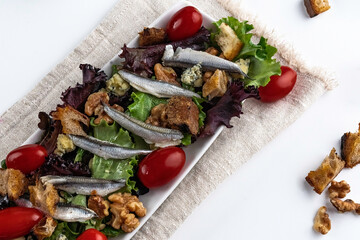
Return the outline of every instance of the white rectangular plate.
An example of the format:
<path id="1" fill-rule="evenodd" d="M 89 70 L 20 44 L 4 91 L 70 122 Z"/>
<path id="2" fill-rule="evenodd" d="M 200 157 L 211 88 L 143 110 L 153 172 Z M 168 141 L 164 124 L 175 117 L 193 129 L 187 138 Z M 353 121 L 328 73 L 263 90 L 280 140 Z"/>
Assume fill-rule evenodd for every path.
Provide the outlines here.
<path id="1" fill-rule="evenodd" d="M 178 176 L 172 181 L 165 186 L 150 190 L 150 192 L 144 195 L 140 196 L 140 198 L 147 210 L 147 215 L 140 219 L 140 225 L 132 233 L 123 234 L 113 239 L 124 240 L 128 240 L 133 236 L 152 215 L 172 192 L 193 167 L 198 161 L 214 141 L 223 129 L 223 127 L 219 127 L 213 136 L 204 139 L 200 139 L 191 145 L 183 148 L 186 154 L 186 162 L 184 167 Z M 192 5 L 191 3 L 184 1 L 175 5 L 170 9 L 164 13 L 152 23 L 149 27 L 165 28 L 167 23 L 173 14 L 180 9 L 186 6 Z M 111 75 L 111 65 L 120 63 L 120 59 L 118 56 L 121 52 L 121 51 L 115 55 L 113 59 L 103 66 L 102 70 L 109 76 Z M 203 25 L 207 28 L 211 28 L 212 24 L 215 20 L 203 12 L 199 8 L 199 10 L 203 16 Z M 38 130 L 23 143 L 26 144 L 38 142 L 41 138 L 42 132 Z M 138 43 L 138 35 L 126 46 L 131 47 L 136 47 Z M 136 34 L 136 32 L 128 34 Z"/>

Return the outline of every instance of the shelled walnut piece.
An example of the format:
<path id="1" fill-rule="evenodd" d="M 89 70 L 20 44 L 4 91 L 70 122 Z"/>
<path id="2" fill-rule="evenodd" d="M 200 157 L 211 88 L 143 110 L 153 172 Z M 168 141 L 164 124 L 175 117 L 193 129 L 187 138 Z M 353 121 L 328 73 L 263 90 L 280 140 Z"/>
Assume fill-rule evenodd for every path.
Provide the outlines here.
<path id="1" fill-rule="evenodd" d="M 52 184 L 46 184 L 44 187 L 40 180 L 37 180 L 35 186 L 29 186 L 30 198 L 30 200 L 34 207 L 38 207 L 39 208 L 43 211 L 51 215 L 54 215 L 56 210 L 56 206 L 60 199 L 60 198 L 57 191 Z"/>
<path id="2" fill-rule="evenodd" d="M 357 133 L 353 133 L 349 132 L 345 133 L 341 138 L 341 157 L 345 160 L 346 164 L 346 167 L 350 167 L 351 168 L 360 163 L 360 122 L 359 125 L 359 129 Z"/>
<path id="3" fill-rule="evenodd" d="M 321 194 L 326 187 L 339 173 L 344 167 L 345 166 L 345 162 L 340 159 L 336 153 L 336 152 L 335 148 L 333 148 L 330 153 L 323 161 L 319 167 L 314 171 L 310 171 L 305 179 L 313 188 L 314 186 L 314 191 L 318 193 L 319 194 Z"/>
<path id="4" fill-rule="evenodd" d="M 101 219 L 109 215 L 109 209 L 110 205 L 109 201 L 106 200 L 101 197 L 102 196 L 97 195 L 93 195 L 89 197 L 88 204 L 88 208 L 94 211 L 100 219 Z"/>
<path id="5" fill-rule="evenodd" d="M 38 240 L 42 240 L 52 235 L 57 225 L 57 223 L 52 217 L 48 216 L 44 217 L 46 218 L 41 219 L 39 223 L 33 228 L 33 231 Z"/>
<path id="6" fill-rule="evenodd" d="M 0 169 L 0 195 L 4 196 L 7 195 L 12 200 L 16 200 L 22 195 L 26 192 L 28 185 L 28 181 L 24 174 L 21 171 L 9 168 L 10 169 Z"/>
<path id="7" fill-rule="evenodd" d="M 340 212 L 349 212 L 354 211 L 358 214 L 360 214 L 360 204 L 356 203 L 352 200 L 351 199 L 347 199 L 344 201 L 338 198 L 334 198 L 336 199 L 331 199 L 330 201 L 335 208 Z"/>
<path id="8" fill-rule="evenodd" d="M 347 182 L 343 180 L 339 182 L 337 182 L 333 180 L 332 182 L 331 180 L 331 186 L 328 188 L 329 196 L 330 199 L 339 198 L 344 198 L 350 191 L 350 186 Z"/>
<path id="9" fill-rule="evenodd" d="M 109 196 L 108 200 L 112 202 L 110 205 L 110 210 L 112 214 L 112 218 L 110 222 L 111 226 L 116 229 L 122 229 L 123 231 L 128 233 L 133 231 L 137 227 L 140 225 L 139 221 L 136 217 L 141 217 L 145 216 L 147 211 L 146 209 L 136 196 L 132 195 L 129 193 L 116 193 Z"/>
<path id="10" fill-rule="evenodd" d="M 180 84 L 176 79 L 177 75 L 175 71 L 170 67 L 165 67 L 160 64 L 160 63 L 156 63 L 154 67 L 154 73 L 157 80 L 166 82 L 177 86 L 181 86 Z"/>
<path id="11" fill-rule="evenodd" d="M 308 14 L 311 18 L 317 16 L 317 15 L 326 11 L 330 9 L 330 6 L 328 0 L 304 0 L 304 4 L 306 8 Z"/>
<path id="12" fill-rule="evenodd" d="M 82 124 L 88 127 L 89 125 L 89 120 L 87 116 L 81 113 L 69 105 L 65 105 L 67 106 L 57 106 L 56 111 L 51 113 L 51 117 L 52 116 L 54 120 L 60 120 L 63 128 L 62 132 L 66 134 L 71 134 L 85 136 L 87 135 L 83 129 L 81 125 Z"/>
<path id="13" fill-rule="evenodd" d="M 98 117 L 94 120 L 94 124 L 98 124 L 102 121 L 100 120 L 105 120 L 108 124 L 112 124 L 113 123 L 113 119 L 108 116 L 105 112 L 104 109 L 103 104 L 108 104 L 109 102 L 109 97 L 107 93 L 105 92 L 100 91 L 95 93 L 94 93 L 89 96 L 85 104 L 85 109 L 84 111 L 86 115 L 90 116 L 94 115 Z M 120 106 L 116 104 L 115 104 L 111 106 L 111 107 L 122 112 L 125 110 Z"/>
<path id="14" fill-rule="evenodd" d="M 313 229 L 318 232 L 324 235 L 328 233 L 331 229 L 331 221 L 328 214 L 327 213 L 327 208 L 324 206 L 323 206 L 319 208 L 314 219 Z"/>

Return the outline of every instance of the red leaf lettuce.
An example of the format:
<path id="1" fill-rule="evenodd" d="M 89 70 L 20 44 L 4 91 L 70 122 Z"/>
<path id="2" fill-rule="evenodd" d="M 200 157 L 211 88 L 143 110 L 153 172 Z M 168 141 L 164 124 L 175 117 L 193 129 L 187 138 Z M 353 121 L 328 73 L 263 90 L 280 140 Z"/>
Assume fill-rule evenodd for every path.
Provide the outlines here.
<path id="1" fill-rule="evenodd" d="M 125 44 L 123 48 L 122 47 L 123 52 L 119 56 L 120 58 L 124 58 L 125 60 L 123 68 L 136 73 L 145 77 L 151 77 L 153 74 L 153 68 L 156 63 L 160 62 L 166 45 L 171 44 L 175 50 L 178 47 L 187 48 L 191 48 L 195 50 L 203 50 L 205 47 L 205 43 L 209 43 L 210 32 L 206 28 L 202 27 L 196 34 L 191 37 L 178 41 L 163 44 L 159 44 L 145 47 L 135 48 L 128 48 Z"/>
<path id="2" fill-rule="evenodd" d="M 220 126 L 224 125 L 229 128 L 231 128 L 230 119 L 233 117 L 240 117 L 240 114 L 242 114 L 242 101 L 248 98 L 253 98 L 260 99 L 257 88 L 250 86 L 245 89 L 242 82 L 232 82 L 226 92 L 220 99 L 214 107 L 210 108 L 207 112 L 207 116 L 206 120 L 205 127 L 201 133 L 200 137 L 210 136 L 214 134 L 216 129 Z"/>

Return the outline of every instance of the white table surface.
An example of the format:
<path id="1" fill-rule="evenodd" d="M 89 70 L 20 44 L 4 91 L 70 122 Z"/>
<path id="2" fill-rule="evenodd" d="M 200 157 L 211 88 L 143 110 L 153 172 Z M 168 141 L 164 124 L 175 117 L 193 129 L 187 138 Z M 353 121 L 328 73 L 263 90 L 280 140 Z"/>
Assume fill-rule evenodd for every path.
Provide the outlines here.
<path id="1" fill-rule="evenodd" d="M 360 216 L 350 213 L 340 214 L 333 210 L 324 194 L 320 196 L 312 191 L 304 179 L 308 172 L 316 168 L 333 147 L 340 149 L 340 138 L 344 132 L 357 130 L 357 125 L 360 120 L 360 100 L 359 96 L 360 82 L 359 42 L 360 34 L 358 27 L 360 23 L 359 2 L 354 0 L 346 1 L 331 1 L 331 10 L 312 19 L 307 17 L 301 0 L 243 0 L 244 6 L 257 15 L 270 27 L 283 35 L 283 39 L 291 43 L 309 63 L 326 67 L 335 72 L 340 83 L 339 87 L 323 96 L 308 109 L 294 124 L 284 131 L 251 159 L 233 175 L 224 181 L 188 218 L 172 237 L 173 240 L 196 239 L 360 239 Z M 47 0 L 28 1 L 22 0 L 0 0 L 0 114 L 31 90 L 37 82 L 79 44 L 101 20 L 117 0 L 76 0 L 51 1 Z M 313 219 L 318 208 L 323 205 L 328 206 L 333 228 L 325 238 L 312 230 Z M 360 165 L 350 170 L 345 168 L 338 176 L 336 180 L 347 180 L 353 189 L 348 197 L 360 203 Z"/>

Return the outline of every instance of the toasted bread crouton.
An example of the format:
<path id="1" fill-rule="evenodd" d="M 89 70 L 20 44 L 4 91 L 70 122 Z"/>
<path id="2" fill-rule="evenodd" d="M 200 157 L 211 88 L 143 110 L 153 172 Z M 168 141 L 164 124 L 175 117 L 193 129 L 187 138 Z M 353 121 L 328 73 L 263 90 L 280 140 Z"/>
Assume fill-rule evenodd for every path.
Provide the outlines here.
<path id="1" fill-rule="evenodd" d="M 165 42 L 167 35 L 166 37 L 166 32 L 164 29 L 160 28 L 161 29 L 155 28 L 144 28 L 144 30 L 143 31 L 139 33 L 139 46 L 147 46 L 161 43 Z"/>
<path id="2" fill-rule="evenodd" d="M 71 134 L 85 136 L 87 135 L 83 129 L 81 125 L 82 124 L 88 127 L 90 121 L 86 115 L 78 111 L 69 105 L 63 106 L 65 107 L 59 106 L 57 107 L 55 112 L 52 112 L 51 115 L 52 116 L 54 120 L 60 120 L 63 128 L 63 133 L 67 134 Z"/>
<path id="3" fill-rule="evenodd" d="M 13 169 L 0 169 L 0 195 L 4 196 L 6 193 L 11 200 L 16 200 L 27 191 L 28 181 L 25 176 L 21 171 Z"/>
<path id="4" fill-rule="evenodd" d="M 314 191 L 319 194 L 321 194 L 326 187 L 339 173 L 344 167 L 345 166 L 345 162 L 336 154 L 336 152 L 335 148 L 333 148 L 330 153 L 323 161 L 320 166 L 315 170 L 317 171 L 310 171 L 305 179 L 313 188 L 314 186 Z"/>
<path id="5" fill-rule="evenodd" d="M 53 216 L 56 210 L 56 206 L 60 199 L 57 191 L 52 184 L 46 184 L 44 187 L 42 184 L 38 179 L 36 182 L 36 186 L 29 186 L 30 198 L 31 203 L 36 207 L 40 208 L 42 211 L 46 212 L 52 216 Z"/>
<path id="6" fill-rule="evenodd" d="M 243 46 L 243 44 L 239 39 L 234 31 L 231 27 L 224 23 L 223 23 L 218 27 L 220 28 L 220 32 L 216 37 L 215 39 L 217 43 L 221 49 L 226 59 L 231 60 L 235 58 L 239 53 Z"/>
<path id="7" fill-rule="evenodd" d="M 346 167 L 350 167 L 351 168 L 360 163 L 360 123 L 359 126 L 359 131 L 356 133 L 351 133 L 349 132 L 344 134 L 341 139 L 341 157 L 345 160 L 346 164 Z"/>
<path id="8" fill-rule="evenodd" d="M 217 69 L 214 73 L 210 78 L 211 79 L 207 80 L 203 87 L 202 91 L 203 97 L 208 97 L 210 101 L 213 97 L 220 97 L 224 95 L 227 89 L 228 79 L 227 75 L 226 75 L 225 71 L 224 71 Z"/>
<path id="9" fill-rule="evenodd" d="M 328 0 L 304 0 L 304 4 L 308 13 L 308 14 L 311 18 L 317 16 L 317 15 L 326 11 L 330 9 L 330 6 Z"/>

